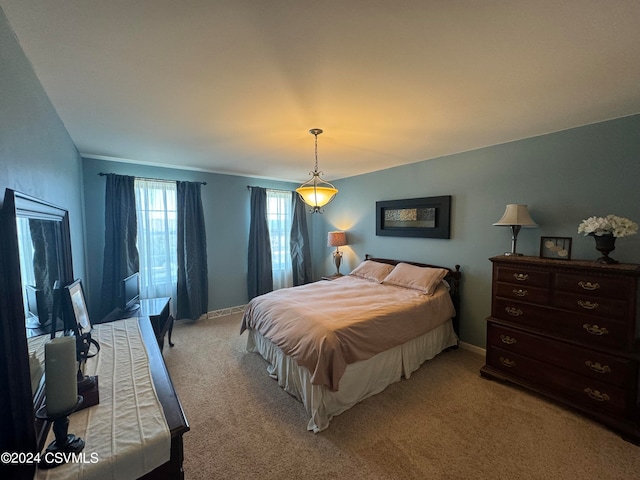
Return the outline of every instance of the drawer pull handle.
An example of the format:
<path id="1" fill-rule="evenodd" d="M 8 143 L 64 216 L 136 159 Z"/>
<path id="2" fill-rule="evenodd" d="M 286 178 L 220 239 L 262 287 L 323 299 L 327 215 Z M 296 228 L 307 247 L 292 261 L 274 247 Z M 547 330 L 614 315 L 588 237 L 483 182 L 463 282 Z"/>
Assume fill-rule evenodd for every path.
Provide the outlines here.
<path id="1" fill-rule="evenodd" d="M 517 281 L 524 281 L 528 279 L 528 274 L 518 273 L 514 273 L 513 276 Z"/>
<path id="2" fill-rule="evenodd" d="M 578 300 L 577 303 L 580 306 L 585 309 L 592 310 L 596 310 L 599 306 L 600 305 L 596 302 L 592 302 L 588 301 Z"/>
<path id="3" fill-rule="evenodd" d="M 523 311 L 519 309 L 512 307 L 506 307 L 505 310 L 509 316 L 517 317 L 523 315 Z"/>
<path id="4" fill-rule="evenodd" d="M 500 337 L 501 341 L 505 344 L 510 345 L 517 343 L 517 341 L 515 338 L 505 335 L 500 335 Z"/>
<path id="5" fill-rule="evenodd" d="M 515 289 L 511 292 L 515 295 L 519 297 L 523 297 L 527 295 L 528 295 L 528 291 L 525 289 Z"/>
<path id="6" fill-rule="evenodd" d="M 584 391 L 588 396 L 594 400 L 601 402 L 609 401 L 610 400 L 610 396 L 605 393 L 601 393 L 600 391 L 592 389 L 588 387 L 584 389 Z"/>
<path id="7" fill-rule="evenodd" d="M 583 327 L 589 334 L 600 336 L 605 335 L 607 335 L 609 332 L 606 327 L 604 327 L 600 328 L 598 325 L 584 324 Z"/>
<path id="8" fill-rule="evenodd" d="M 596 282 L 597 283 L 592 283 L 588 281 L 580 281 L 579 280 L 578 285 L 585 290 L 587 290 L 591 291 L 596 290 L 600 288 L 600 284 Z"/>
<path id="9" fill-rule="evenodd" d="M 588 360 L 588 361 L 585 362 L 585 365 L 592 370 L 597 373 L 604 374 L 611 373 L 611 368 L 607 365 L 602 365 L 598 362 L 592 362 Z"/>
<path id="10" fill-rule="evenodd" d="M 511 368 L 516 366 L 516 362 L 515 361 L 501 356 L 499 360 L 505 367 Z"/>

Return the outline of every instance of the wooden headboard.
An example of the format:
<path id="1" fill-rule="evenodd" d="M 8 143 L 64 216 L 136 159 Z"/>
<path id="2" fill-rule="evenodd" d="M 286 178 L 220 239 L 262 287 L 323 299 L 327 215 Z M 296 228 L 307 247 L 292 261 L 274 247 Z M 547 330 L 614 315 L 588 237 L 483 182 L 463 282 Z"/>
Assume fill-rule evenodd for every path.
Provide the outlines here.
<path id="1" fill-rule="evenodd" d="M 410 261 L 380 258 L 374 257 L 368 254 L 365 255 L 365 260 L 375 261 L 381 263 L 396 265 L 399 263 L 405 263 L 421 267 L 442 268 L 448 270 L 448 273 L 445 279 L 450 285 L 450 293 L 456 314 L 453 318 L 453 329 L 459 337 L 460 302 L 460 284 L 461 276 L 460 265 L 455 265 L 454 269 L 447 267 Z"/>

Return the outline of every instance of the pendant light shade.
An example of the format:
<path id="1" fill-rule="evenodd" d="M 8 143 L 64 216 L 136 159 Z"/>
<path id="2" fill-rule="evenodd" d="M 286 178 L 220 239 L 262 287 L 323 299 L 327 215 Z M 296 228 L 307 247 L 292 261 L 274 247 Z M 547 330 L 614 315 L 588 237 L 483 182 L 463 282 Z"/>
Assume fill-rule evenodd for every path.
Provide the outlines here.
<path id="1" fill-rule="evenodd" d="M 304 202 L 312 208 L 312 213 L 322 213 L 322 208 L 333 200 L 338 191 L 331 183 L 327 182 L 319 176 L 323 172 L 318 171 L 317 140 L 317 136 L 323 132 L 321 129 L 311 129 L 310 132 L 315 138 L 315 170 L 311 172 L 312 178 L 295 190 Z"/>

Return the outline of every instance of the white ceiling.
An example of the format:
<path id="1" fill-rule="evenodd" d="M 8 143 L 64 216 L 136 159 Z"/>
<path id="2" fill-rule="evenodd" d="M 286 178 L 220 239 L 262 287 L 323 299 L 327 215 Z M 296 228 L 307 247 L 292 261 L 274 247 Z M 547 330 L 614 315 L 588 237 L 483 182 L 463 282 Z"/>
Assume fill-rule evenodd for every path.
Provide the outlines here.
<path id="1" fill-rule="evenodd" d="M 319 166 L 331 180 L 628 115 L 640 112 L 640 0 L 486 0 L 215 0 L 0 0 L 0 4 L 43 86 L 81 154 L 303 182 L 313 168 L 313 137 L 307 130 L 318 127 L 326 132 L 318 137 Z"/>

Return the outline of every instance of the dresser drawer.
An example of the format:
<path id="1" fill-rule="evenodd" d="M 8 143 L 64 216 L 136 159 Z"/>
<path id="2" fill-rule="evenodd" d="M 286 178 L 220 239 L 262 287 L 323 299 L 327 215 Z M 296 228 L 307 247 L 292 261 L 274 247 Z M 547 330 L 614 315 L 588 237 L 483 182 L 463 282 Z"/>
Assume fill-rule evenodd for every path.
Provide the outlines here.
<path id="1" fill-rule="evenodd" d="M 604 317 L 623 320 L 628 317 L 628 303 L 623 300 L 619 300 L 583 295 L 566 294 L 560 295 L 556 294 L 553 301 L 555 307 L 587 315 L 596 315 L 600 317 Z"/>
<path id="2" fill-rule="evenodd" d="M 560 311 L 550 308 L 528 304 L 500 298 L 495 298 L 493 306 L 493 317 L 520 325 L 531 327 L 550 334 L 554 334 L 575 342 L 582 342 L 598 348 L 607 348 L 628 349 L 625 325 L 610 319 Z"/>
<path id="3" fill-rule="evenodd" d="M 508 298 L 536 304 L 547 305 L 549 304 L 549 290 L 545 288 L 534 287 L 509 283 L 497 282 L 495 294 L 500 297 Z"/>
<path id="4" fill-rule="evenodd" d="M 583 274 L 565 274 L 557 273 L 555 277 L 554 285 L 556 289 L 567 292 L 572 293 L 619 299 L 625 299 L 629 297 L 633 287 L 633 282 L 625 278 L 613 278 L 600 276 L 587 273 Z"/>
<path id="5" fill-rule="evenodd" d="M 632 380 L 637 370 L 637 364 L 625 358 L 602 353 L 545 337 L 539 336 L 489 322 L 487 333 L 487 344 L 543 361 L 585 376 L 613 385 L 624 387 L 626 383 Z"/>
<path id="6" fill-rule="evenodd" d="M 516 268 L 501 266 L 497 266 L 496 279 L 499 282 L 507 282 L 525 286 L 533 286 L 537 287 L 548 288 L 550 284 L 550 274 L 546 272 L 534 270 L 530 270 L 525 268 Z"/>
<path id="7" fill-rule="evenodd" d="M 599 381 L 563 370 L 541 361 L 496 347 L 490 346 L 487 350 L 487 364 L 517 379 L 522 379 L 589 409 L 619 416 L 624 416 L 628 409 L 626 390 Z"/>
<path id="8" fill-rule="evenodd" d="M 553 311 L 542 306 L 533 305 L 510 299 L 495 297 L 493 301 L 492 316 L 496 318 L 520 324 L 524 324 L 532 326 L 538 326 L 544 329 L 548 328 L 547 325 L 553 314 Z"/>
<path id="9" fill-rule="evenodd" d="M 584 343 L 599 348 L 610 348 L 625 351 L 632 347 L 628 344 L 627 333 L 623 324 L 598 317 L 589 317 L 582 315 L 568 314 L 563 316 L 562 322 L 559 322 L 563 334 L 567 339 Z"/>

